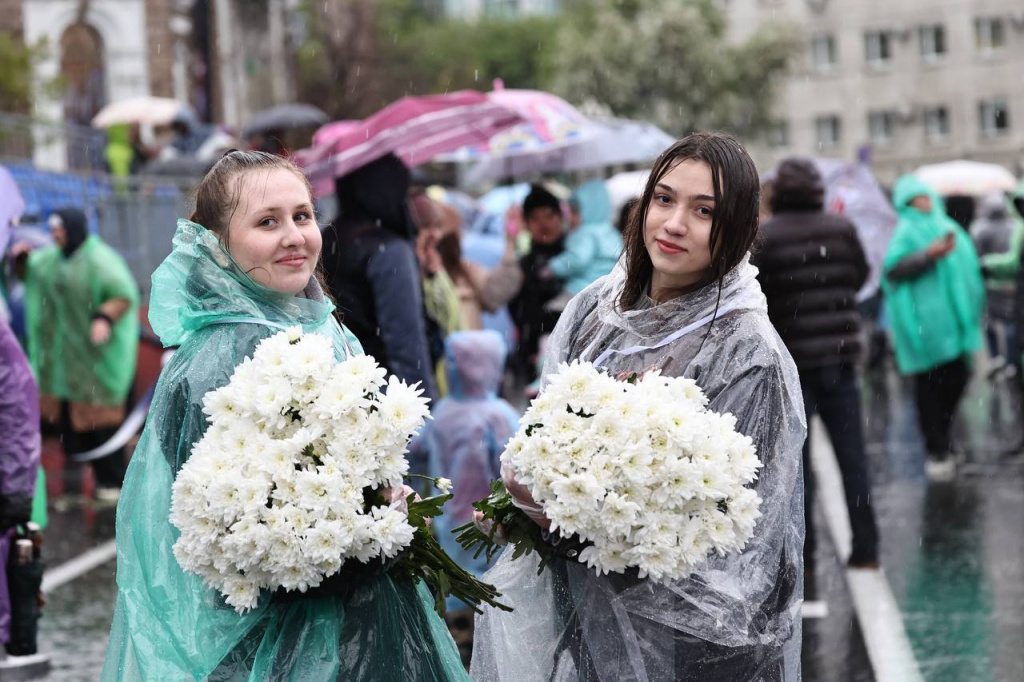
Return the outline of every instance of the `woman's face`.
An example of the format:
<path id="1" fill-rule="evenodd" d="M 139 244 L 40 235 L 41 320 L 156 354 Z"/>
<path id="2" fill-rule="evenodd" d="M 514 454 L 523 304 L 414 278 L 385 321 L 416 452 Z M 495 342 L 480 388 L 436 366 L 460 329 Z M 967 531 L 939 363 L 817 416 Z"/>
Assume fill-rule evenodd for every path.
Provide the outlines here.
<path id="1" fill-rule="evenodd" d="M 228 230 L 228 250 L 237 263 L 256 282 L 282 294 L 295 295 L 304 290 L 313 274 L 320 254 L 322 240 L 306 185 L 295 173 L 286 169 L 275 168 L 267 172 L 250 172 L 240 177 L 240 199 L 236 210 L 231 218 Z"/>
<path id="2" fill-rule="evenodd" d="M 715 201 L 710 167 L 702 161 L 684 160 L 674 167 L 659 180 L 655 188 L 644 226 L 644 242 L 653 265 L 653 271 L 650 296 L 660 302 L 669 299 L 673 293 L 698 283 L 705 275 L 711 263 L 709 244 Z"/>

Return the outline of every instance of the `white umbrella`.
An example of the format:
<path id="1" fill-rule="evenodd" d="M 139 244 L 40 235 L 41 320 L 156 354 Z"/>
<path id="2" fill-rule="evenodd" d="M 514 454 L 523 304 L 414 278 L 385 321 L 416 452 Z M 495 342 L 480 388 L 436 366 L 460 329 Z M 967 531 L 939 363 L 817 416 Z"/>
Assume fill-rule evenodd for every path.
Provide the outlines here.
<path id="1" fill-rule="evenodd" d="M 471 186 L 510 177 L 525 177 L 554 173 L 579 171 L 617 165 L 646 162 L 655 158 L 676 140 L 651 123 L 624 119 L 610 118 L 588 120 L 582 125 L 580 138 L 574 142 L 539 147 L 525 151 L 513 151 L 493 154 L 480 160 L 467 172 L 464 183 Z"/>
<path id="2" fill-rule="evenodd" d="M 613 208 L 613 215 L 617 215 L 625 203 L 631 199 L 640 198 L 643 193 L 649 174 L 650 170 L 642 170 L 619 173 L 613 176 L 604 182 Z"/>
<path id="3" fill-rule="evenodd" d="M 105 128 L 113 125 L 122 124 L 140 123 L 154 126 L 169 125 L 178 113 L 188 110 L 188 105 L 178 100 L 169 98 L 145 96 L 132 98 L 111 103 L 103 107 L 92 120 L 92 126 L 99 128 Z"/>
<path id="4" fill-rule="evenodd" d="M 1017 180 L 1010 171 L 1001 165 L 961 160 L 923 166 L 912 173 L 943 196 L 957 195 L 980 196 L 995 192 L 1011 191 L 1017 184 Z"/>

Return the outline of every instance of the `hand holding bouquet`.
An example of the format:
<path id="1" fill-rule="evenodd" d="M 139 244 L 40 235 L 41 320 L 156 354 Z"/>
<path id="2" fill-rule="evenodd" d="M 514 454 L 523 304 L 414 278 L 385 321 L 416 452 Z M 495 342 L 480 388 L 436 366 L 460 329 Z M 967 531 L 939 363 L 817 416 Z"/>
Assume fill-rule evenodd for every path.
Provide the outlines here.
<path id="1" fill-rule="evenodd" d="M 211 425 L 177 475 L 172 492 L 171 521 L 181 532 L 173 551 L 182 568 L 223 593 L 226 602 L 241 613 L 256 606 L 262 589 L 304 592 L 345 569 L 346 562 L 388 562 L 390 572 L 427 581 L 441 610 L 449 593 L 475 607 L 482 601 L 495 605 L 496 591 L 455 565 L 428 529 L 429 519 L 440 514 L 450 492 L 415 501 L 387 489 L 400 490 L 409 466 L 404 456 L 410 439 L 429 415 L 423 392 L 391 377 L 369 356 L 354 356 L 337 365 L 329 338 L 294 328 L 261 341 L 253 356 L 237 367 L 228 384 L 205 395 L 203 408 Z"/>
<path id="2" fill-rule="evenodd" d="M 602 574 L 637 569 L 639 576 L 663 583 L 687 577 L 712 551 L 722 554 L 741 551 L 753 533 L 761 500 L 749 486 L 761 466 L 751 439 L 737 432 L 734 417 L 708 411 L 706 398 L 692 379 L 665 377 L 656 371 L 620 383 L 588 363 L 562 364 L 543 393 L 533 401 L 522 420 L 523 427 L 509 443 L 502 457 L 551 522 L 550 530 L 578 544 L 569 554 Z M 543 541 L 541 530 L 515 504 L 502 482 L 495 482 L 492 495 L 476 505 L 483 522 L 457 528 L 461 545 L 492 555 L 495 551 L 499 524 L 517 556 L 535 550 L 541 553 L 541 568 L 553 552 Z"/>

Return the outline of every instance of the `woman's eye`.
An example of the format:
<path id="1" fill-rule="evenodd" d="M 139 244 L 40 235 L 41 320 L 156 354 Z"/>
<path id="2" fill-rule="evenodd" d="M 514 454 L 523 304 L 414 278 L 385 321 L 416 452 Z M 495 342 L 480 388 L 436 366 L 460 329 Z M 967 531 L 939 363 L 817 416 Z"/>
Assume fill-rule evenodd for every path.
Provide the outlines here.
<path id="1" fill-rule="evenodd" d="M 666 195 L 661 194 L 655 196 L 655 201 L 659 203 L 666 204 L 670 202 L 670 198 Z"/>
<path id="2" fill-rule="evenodd" d="M 310 220 L 312 217 L 310 213 L 306 212 L 299 212 L 295 214 L 293 219 L 297 222 L 304 222 Z"/>
<path id="3" fill-rule="evenodd" d="M 710 217 L 713 215 L 713 211 L 708 207 L 702 206 L 697 209 L 698 214 L 704 217 Z"/>
<path id="4" fill-rule="evenodd" d="M 273 217 L 268 217 L 261 220 L 258 224 L 261 227 L 271 227 L 277 222 Z"/>

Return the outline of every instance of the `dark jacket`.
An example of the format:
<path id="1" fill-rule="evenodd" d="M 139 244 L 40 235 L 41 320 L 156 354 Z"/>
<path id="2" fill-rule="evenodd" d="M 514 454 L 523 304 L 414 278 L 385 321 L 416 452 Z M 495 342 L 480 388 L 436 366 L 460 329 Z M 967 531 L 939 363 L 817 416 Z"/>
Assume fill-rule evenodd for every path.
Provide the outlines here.
<path id="1" fill-rule="evenodd" d="M 753 259 L 760 271 L 759 280 L 768 302 L 769 316 L 800 369 L 855 362 L 861 353 L 862 343 L 859 333 L 860 317 L 856 305 L 856 295 L 868 276 L 869 268 L 854 225 L 844 218 L 823 212 L 821 200 L 823 193 L 811 177 L 795 178 L 789 177 L 782 193 L 777 191 L 773 200 L 773 217 L 760 227 L 760 244 Z"/>
<path id="2" fill-rule="evenodd" d="M 366 353 L 377 359 L 387 370 L 408 383 L 420 382 L 429 398 L 436 399 L 437 393 L 426 335 L 420 273 L 412 242 L 414 227 L 406 205 L 410 179 L 408 170 L 396 157 L 390 156 L 370 163 L 337 180 L 339 214 L 333 225 L 324 230 L 323 259 L 326 281 L 344 323 L 358 338 Z"/>
<path id="3" fill-rule="evenodd" d="M 551 260 L 564 251 L 564 238 L 550 245 L 533 244 L 529 253 L 520 258 L 519 264 L 524 276 L 522 285 L 519 292 L 508 304 L 509 312 L 519 331 L 519 342 L 514 361 L 524 368 L 532 362 L 532 358 L 538 353 L 540 338 L 546 334 L 550 334 L 559 318 L 559 313 L 544 309 L 545 305 L 562 292 L 564 287 L 563 281 L 556 277 L 541 277 L 541 273 Z"/>

